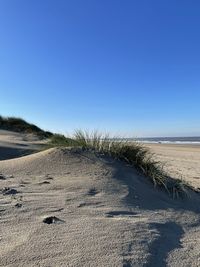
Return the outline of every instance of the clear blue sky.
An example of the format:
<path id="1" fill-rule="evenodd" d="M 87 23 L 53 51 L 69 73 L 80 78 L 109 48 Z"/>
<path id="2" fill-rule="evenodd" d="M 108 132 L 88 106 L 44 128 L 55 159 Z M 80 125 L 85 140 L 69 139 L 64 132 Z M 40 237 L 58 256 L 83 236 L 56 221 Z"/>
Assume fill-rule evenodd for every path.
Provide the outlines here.
<path id="1" fill-rule="evenodd" d="M 63 132 L 71 132 L 74 128 L 97 129 L 134 136 L 169 136 L 200 135 L 200 1 L 170 0 L 42 0 L 0 0 L 0 114 L 20 116 L 46 129 Z"/>

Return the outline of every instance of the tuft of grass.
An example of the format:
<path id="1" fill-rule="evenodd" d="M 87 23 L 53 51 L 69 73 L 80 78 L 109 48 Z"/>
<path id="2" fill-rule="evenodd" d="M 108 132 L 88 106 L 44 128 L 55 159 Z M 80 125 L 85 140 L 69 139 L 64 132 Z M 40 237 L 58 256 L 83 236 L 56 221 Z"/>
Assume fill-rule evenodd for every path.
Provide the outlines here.
<path id="1" fill-rule="evenodd" d="M 24 133 L 33 134 L 37 135 L 40 138 L 48 138 L 52 136 L 52 133 L 50 132 L 45 131 L 36 126 L 36 125 L 28 123 L 28 122 L 20 118 L 14 117 L 6 117 L 0 116 L 0 129 L 12 131 Z"/>
<path id="2" fill-rule="evenodd" d="M 65 147 L 67 146 L 68 147 L 77 145 L 76 141 L 70 138 L 65 137 L 64 135 L 58 134 L 53 134 L 48 143 L 48 146 L 52 147 L 53 145 L 53 147 L 56 146 L 65 146 Z"/>
<path id="3" fill-rule="evenodd" d="M 76 130 L 73 138 L 76 142 L 78 146 L 80 146 L 85 149 L 96 150 L 94 151 L 101 152 L 101 151 L 105 150 L 106 145 L 109 145 L 109 137 L 108 135 L 104 135 L 98 132 L 99 131 L 94 131 L 91 133 L 90 133 L 87 131 L 80 130 Z M 103 148 L 104 146 L 104 149 Z"/>
<path id="4" fill-rule="evenodd" d="M 102 154 L 111 156 L 118 160 L 124 161 L 138 169 L 141 172 L 147 177 L 148 177 L 153 184 L 158 187 L 168 192 L 173 198 L 177 198 L 181 196 L 187 195 L 188 189 L 193 189 L 187 184 L 179 179 L 173 179 L 164 171 L 163 167 L 163 163 L 154 159 L 154 154 L 151 153 L 151 151 L 138 142 L 131 142 L 127 140 L 122 140 L 119 138 L 110 138 L 108 134 L 103 134 L 96 131 L 90 133 L 87 131 L 80 130 L 76 130 L 73 138 L 78 146 L 80 146 L 85 149 L 94 151 Z"/>

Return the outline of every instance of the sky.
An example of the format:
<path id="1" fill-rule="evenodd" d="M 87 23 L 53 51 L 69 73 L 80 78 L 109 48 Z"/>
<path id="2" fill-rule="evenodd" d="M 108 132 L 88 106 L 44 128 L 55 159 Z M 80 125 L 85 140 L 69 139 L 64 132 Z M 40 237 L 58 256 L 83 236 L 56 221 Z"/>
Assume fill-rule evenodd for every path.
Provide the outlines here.
<path id="1" fill-rule="evenodd" d="M 79 128 L 90 130 L 97 129 L 128 137 L 159 136 L 200 136 L 200 5 L 200 1 L 170 0 L 72 0 L 0 0 L 0 114 L 4 116 L 14 116 L 21 117 L 47 130 L 68 134 Z"/>

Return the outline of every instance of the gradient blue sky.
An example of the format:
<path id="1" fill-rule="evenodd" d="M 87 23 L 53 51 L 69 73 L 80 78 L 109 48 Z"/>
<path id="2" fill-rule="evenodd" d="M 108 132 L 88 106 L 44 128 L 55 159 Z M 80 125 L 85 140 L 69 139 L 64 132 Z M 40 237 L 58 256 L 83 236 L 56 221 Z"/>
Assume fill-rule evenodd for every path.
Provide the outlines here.
<path id="1" fill-rule="evenodd" d="M 126 136 L 177 136 L 200 135 L 200 1 L 169 0 L 42 0 L 0 0 L 0 114 L 20 116 L 46 129 L 69 133 L 75 128 L 108 130 L 114 133 L 120 133 Z"/>

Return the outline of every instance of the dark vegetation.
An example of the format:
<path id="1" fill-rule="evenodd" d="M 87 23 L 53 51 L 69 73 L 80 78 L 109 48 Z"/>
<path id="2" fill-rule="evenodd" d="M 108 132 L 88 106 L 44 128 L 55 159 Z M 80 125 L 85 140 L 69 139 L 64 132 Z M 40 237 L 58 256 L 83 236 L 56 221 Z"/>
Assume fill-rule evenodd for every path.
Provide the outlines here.
<path id="1" fill-rule="evenodd" d="M 13 131 L 22 133 L 33 134 L 38 136 L 38 137 L 42 139 L 51 137 L 53 135 L 51 132 L 45 131 L 33 124 L 31 124 L 20 118 L 14 117 L 4 117 L 0 116 L 0 129 L 5 130 Z"/>
<path id="2" fill-rule="evenodd" d="M 77 144 L 77 143 L 74 139 L 65 137 L 64 135 L 58 134 L 54 134 L 51 136 L 50 143 L 49 141 L 48 146 L 54 147 L 55 146 L 76 146 Z"/>

